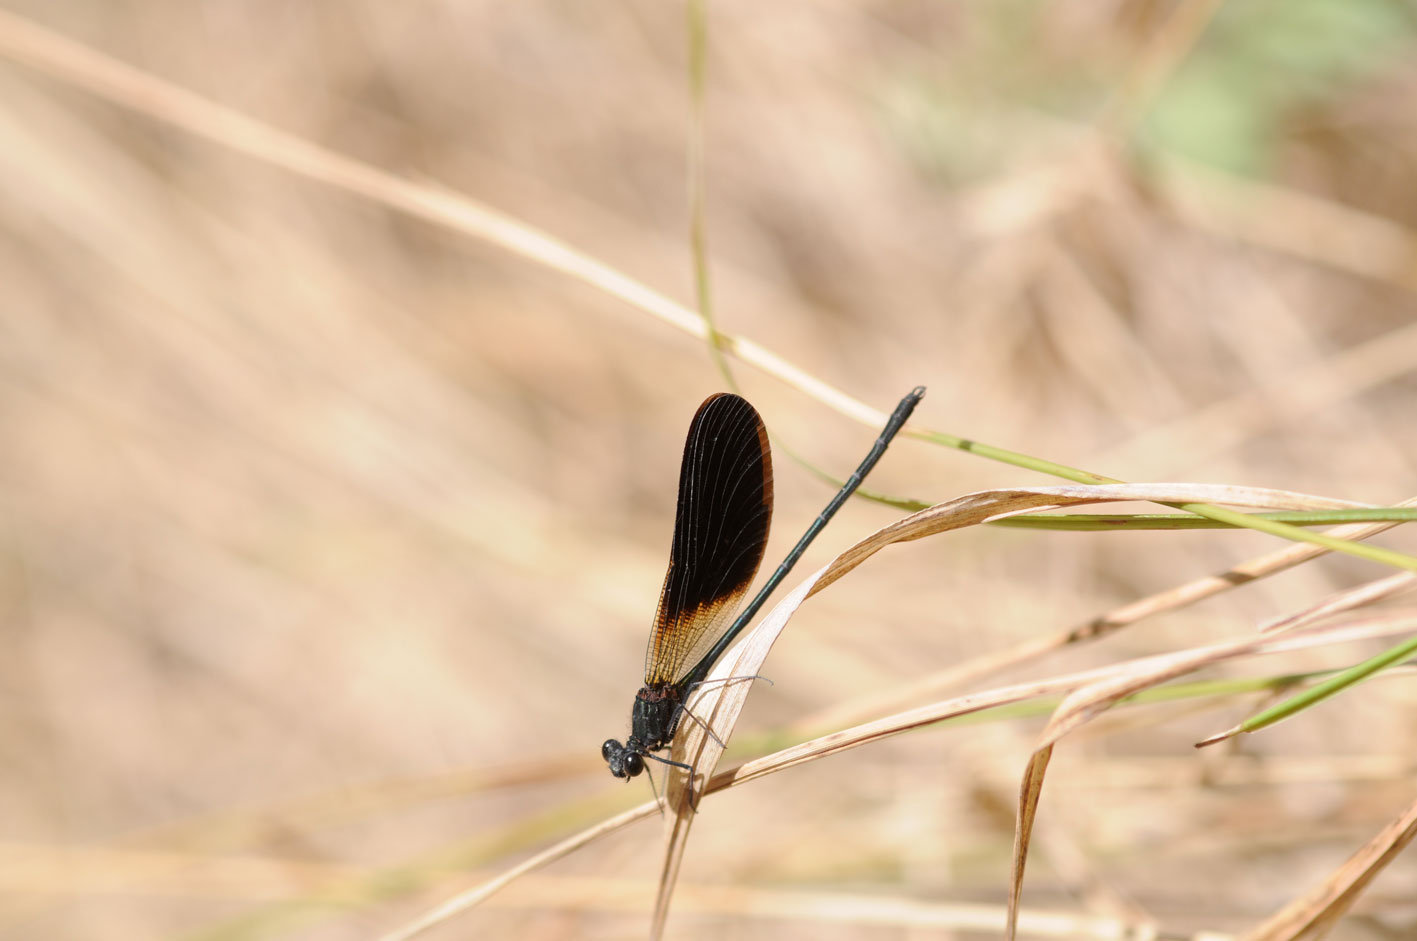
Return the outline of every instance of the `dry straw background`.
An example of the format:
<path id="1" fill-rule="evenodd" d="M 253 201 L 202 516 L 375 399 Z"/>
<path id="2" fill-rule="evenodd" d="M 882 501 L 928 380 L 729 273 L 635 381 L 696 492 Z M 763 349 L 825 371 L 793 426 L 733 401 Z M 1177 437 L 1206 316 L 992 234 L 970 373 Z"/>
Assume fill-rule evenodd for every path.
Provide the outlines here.
<path id="1" fill-rule="evenodd" d="M 699 400 L 724 386 L 703 341 L 670 320 L 693 306 L 686 158 L 692 114 L 687 9 L 668 3 L 4 1 L 0 29 L 0 936 L 19 938 L 367 939 L 398 930 L 445 900 L 650 795 L 606 775 L 598 744 L 623 735 L 666 553 L 682 433 Z M 711 3 L 703 127 L 712 297 L 720 328 L 759 345 L 729 361 L 776 438 L 778 509 L 769 558 L 782 553 L 831 492 L 781 448 L 844 475 L 876 434 L 869 416 L 918 383 L 930 387 L 917 424 L 1129 480 L 1243 483 L 1387 505 L 1417 495 L 1417 9 L 1385 0 L 1046 3 Z M 1111 710 L 1057 746 L 1039 810 L 1023 902 L 1027 937 L 1241 937 L 1323 879 L 1413 802 L 1417 695 L 1400 672 L 1260 733 L 1198 753 L 1191 744 L 1255 712 L 1263 696 L 1202 696 Z M 723 765 L 941 697 L 1235 639 L 1392 569 L 1332 555 L 1007 669 L 931 686 L 929 679 L 1286 545 L 1250 531 L 1052 533 L 973 527 L 889 548 L 804 605 L 765 663 Z M 681 938 L 997 937 L 1003 924 L 1018 787 L 1054 698 L 1012 714 L 930 727 L 797 767 L 706 798 L 685 857 L 668 929 Z M 643 938 L 658 883 L 663 828 L 651 817 L 568 854 L 427 933 L 428 938 Z M 1041 474 L 903 438 L 871 479 L 875 489 L 932 503 L 978 489 L 1055 483 Z M 1417 935 L 1417 860 L 1406 854 L 1379 875 L 1330 937 L 1389 940 Z M 1390 639 L 1226 663 L 1193 678 L 1261 677 L 1348 666 Z M 854 500 L 806 557 L 805 574 L 902 512 Z M 771 355 L 807 378 L 782 382 Z M 866 404 L 833 402 L 811 379 Z M 1401 528 L 1377 541 L 1410 552 Z"/>

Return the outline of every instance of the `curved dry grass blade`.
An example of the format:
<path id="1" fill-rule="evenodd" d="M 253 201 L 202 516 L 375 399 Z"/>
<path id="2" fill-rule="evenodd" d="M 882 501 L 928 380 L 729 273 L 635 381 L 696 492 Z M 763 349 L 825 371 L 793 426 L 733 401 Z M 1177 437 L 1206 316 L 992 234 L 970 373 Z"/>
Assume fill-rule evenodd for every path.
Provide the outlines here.
<path id="1" fill-rule="evenodd" d="M 1015 881 L 1010 887 L 1010 927 L 1014 924 L 1028 845 L 1043 781 L 1043 775 L 1054 746 L 1062 738 L 1115 705 L 1121 699 L 1184 674 L 1218 662 L 1259 653 L 1274 653 L 1308 646 L 1367 639 L 1380 634 L 1410 631 L 1417 627 L 1417 611 L 1393 617 L 1369 618 L 1362 621 L 1316 627 L 1286 635 L 1283 640 L 1264 636 L 1139 659 L 1107 670 L 1107 678 L 1076 689 L 1059 704 L 1040 737 L 1040 744 L 1027 766 L 1020 788 L 1020 817 L 1017 826 L 1012 873 Z M 1292 647 L 1282 640 L 1295 642 Z"/>
<path id="2" fill-rule="evenodd" d="M 1136 660 L 956 697 L 907 710 L 813 739 L 749 761 L 713 777 L 703 790 L 705 794 L 740 785 L 761 777 L 941 721 L 1037 697 L 1058 695 L 1111 678 L 1120 671 L 1127 671 L 1154 658 Z M 1371 619 L 1355 624 L 1332 625 L 1319 632 L 1289 634 L 1282 645 L 1276 638 L 1251 650 L 1246 655 L 1284 652 L 1343 642 L 1372 639 L 1390 634 L 1409 632 L 1417 621 L 1415 612 L 1411 621 L 1393 622 Z"/>
<path id="3" fill-rule="evenodd" d="M 1417 587 L 1417 573 L 1400 572 L 1342 592 L 1336 593 L 1305 609 L 1268 622 L 1259 628 L 1261 633 L 1275 633 L 1294 629 L 1330 615 L 1343 612 L 1393 596 Z"/>
<path id="4" fill-rule="evenodd" d="M 1102 637 L 1152 616 L 1182 608 L 1303 563 L 1332 551 L 1322 546 L 1306 543 L 1290 544 L 1238 564 L 1224 572 L 1198 578 L 1123 605 L 1065 629 L 947 669 L 905 685 L 821 711 L 794 724 L 793 730 L 811 730 L 859 723 L 866 717 L 888 712 L 898 712 L 945 689 L 994 672 L 1024 663 L 1073 643 Z M 1329 536 L 1358 542 L 1392 528 L 1396 523 L 1343 525 L 1326 531 Z M 1403 506 L 1417 505 L 1417 497 L 1397 504 Z"/>
<path id="5" fill-rule="evenodd" d="M 850 728 L 827 734 L 762 757 L 749 760 L 733 769 L 714 776 L 705 788 L 705 794 L 740 785 L 764 776 L 945 720 L 1036 697 L 1063 693 L 1102 676 L 1109 668 L 1097 668 L 1069 675 L 1003 687 L 953 698 L 907 710 Z"/>
<path id="6" fill-rule="evenodd" d="M 805 599 L 836 580 L 891 543 L 912 540 L 1035 509 L 1119 501 L 1215 503 L 1270 508 L 1342 508 L 1355 503 L 1270 489 L 1188 484 L 1111 484 L 1107 485 L 1069 485 L 976 492 L 920 512 L 889 525 L 839 555 L 830 564 L 804 581 L 721 658 L 709 675 L 704 686 L 688 705 L 701 722 L 687 723 L 674 745 L 672 758 L 693 768 L 692 774 L 671 766 L 665 782 L 665 804 L 670 814 L 651 935 L 658 939 L 663 931 L 698 798 L 693 785 L 700 776 L 711 776 L 737 721 L 750 689 L 750 683 L 723 681 L 756 675 L 782 628 Z"/>
<path id="7" fill-rule="evenodd" d="M 1358 504 L 1279 491 L 1181 484 L 1077 485 L 980 492 L 920 512 L 890 525 L 842 553 L 833 562 L 804 581 L 722 657 L 708 679 L 755 675 L 783 626 L 803 601 L 889 544 L 965 527 L 996 517 L 1040 508 L 1118 501 L 1169 502 L 1199 500 L 1280 509 L 1353 506 Z M 1038 695 L 1061 692 L 1112 674 L 1111 667 L 1039 683 L 1022 684 L 931 705 L 823 737 L 744 764 L 709 780 L 699 793 L 705 794 L 942 719 Z M 572 837 L 484 884 L 456 897 L 385 939 L 407 939 L 473 906 L 519 876 L 631 822 L 654 813 L 659 804 L 648 803 Z M 692 819 L 692 783 L 680 772 L 667 780 L 665 802 L 672 809 L 655 918 L 656 931 L 661 931 Z M 751 683 L 711 683 L 692 698 L 692 707 L 723 743 L 730 737 Z M 689 758 L 697 776 L 711 775 L 723 749 L 696 723 L 686 723 L 673 751 L 676 761 Z M 1253 641 L 1266 649 L 1293 649 L 1326 640 L 1301 632 L 1290 638 Z"/>
<path id="8" fill-rule="evenodd" d="M 1004 687 L 930 704 L 817 738 L 750 761 L 713 777 L 703 789 L 704 795 L 739 785 L 777 772 L 936 722 L 1038 696 L 1052 695 L 1110 679 L 1120 671 L 1128 675 L 1163 658 L 1151 657 L 1116 665 L 1096 668 L 1050 679 Z M 1229 649 L 1233 656 L 1286 652 L 1331 644 L 1372 639 L 1390 634 L 1409 632 L 1417 622 L 1417 611 L 1408 618 L 1394 622 L 1389 619 L 1370 619 L 1292 634 L 1282 638 L 1246 638 L 1243 642 L 1207 648 L 1211 654 Z M 1026 787 L 1035 796 L 1041 785 L 1042 764 L 1031 764 Z M 1028 918 L 1020 913 L 1019 917 L 1025 924 Z"/>
<path id="9" fill-rule="evenodd" d="M 1074 690 L 1054 712 L 1040 739 L 1040 747 L 1053 744 L 1126 697 L 1206 666 L 1257 653 L 1274 653 L 1321 644 L 1337 643 L 1417 630 L 1417 611 L 1408 610 L 1350 621 L 1311 627 L 1276 637 L 1269 635 L 1143 658 L 1127 664 L 1111 678 Z M 1284 641 L 1295 641 L 1293 647 Z"/>
<path id="10" fill-rule="evenodd" d="M 693 775 L 672 765 L 666 778 L 664 801 L 669 814 L 664 856 L 652 922 L 651 939 L 661 937 L 699 797 L 693 785 L 698 776 L 711 774 L 737 721 L 752 685 L 751 681 L 724 682 L 734 678 L 755 677 L 778 635 L 827 569 L 823 568 L 799 584 L 755 627 L 721 657 L 698 692 L 687 701 L 686 708 L 702 720 L 677 737 L 670 757 L 695 768 Z"/>
<path id="11" fill-rule="evenodd" d="M 1417 802 L 1416 801 L 1336 870 L 1322 883 L 1290 903 L 1246 936 L 1246 941 L 1281 941 L 1310 933 L 1317 937 L 1327 932 L 1344 914 L 1373 878 L 1395 858 L 1417 835 Z"/>
<path id="12" fill-rule="evenodd" d="M 1270 509 L 1362 508 L 1368 504 L 1272 489 L 1179 483 L 1069 485 L 982 491 L 968 494 L 904 518 L 870 536 L 835 559 L 811 592 L 819 592 L 888 544 L 915 539 L 1045 507 L 1058 508 L 1109 502 L 1134 502 L 1221 504 Z"/>
<path id="13" fill-rule="evenodd" d="M 446 921 L 457 914 L 475 906 L 483 900 L 524 874 L 562 857 L 591 842 L 641 819 L 655 815 L 659 808 L 658 802 L 647 802 L 599 823 L 554 845 L 484 883 L 453 897 L 415 920 L 382 936 L 380 941 L 406 941 Z"/>
<path id="14" fill-rule="evenodd" d="M 1053 749 L 1051 745 L 1034 752 L 1026 768 L 1021 789 L 1014 844 L 1005 935 L 1007 941 L 1014 941 L 1016 936 L 1023 877 L 1033 826 L 1044 777 Z"/>
<path id="15" fill-rule="evenodd" d="M 1038 696 L 1053 695 L 1113 679 L 1120 673 L 1129 677 L 1168 658 L 1150 657 L 1024 684 L 1002 687 L 923 706 L 808 741 L 750 761 L 713 777 L 703 789 L 705 794 L 736 786 L 799 765 L 943 720 Z M 1286 652 L 1339 643 L 1359 641 L 1412 630 L 1417 623 L 1417 611 L 1404 619 L 1367 619 L 1290 634 L 1282 638 L 1247 638 L 1239 642 L 1207 648 L 1201 652 L 1211 659 L 1252 655 Z M 1046 762 L 1031 762 L 1022 791 L 1035 806 Z M 1015 872 L 1022 877 L 1022 861 L 1015 861 Z M 1051 753 L 1051 743 L 1039 749 Z M 1034 817 L 1027 820 L 1030 835 Z M 1020 841 L 1018 848 L 1026 849 L 1026 841 Z M 1018 916 L 1025 924 L 1028 919 L 1020 912 Z"/>

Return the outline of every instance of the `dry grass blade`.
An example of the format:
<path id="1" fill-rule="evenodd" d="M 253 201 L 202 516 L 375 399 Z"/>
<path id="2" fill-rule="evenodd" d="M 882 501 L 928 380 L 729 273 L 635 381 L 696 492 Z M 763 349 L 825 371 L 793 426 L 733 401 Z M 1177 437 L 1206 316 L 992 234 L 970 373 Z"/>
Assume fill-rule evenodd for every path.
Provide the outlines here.
<path id="1" fill-rule="evenodd" d="M 1032 755 L 1025 771 L 1016 820 L 1013 860 L 1011 872 L 1005 937 L 1010 941 L 1016 937 L 1023 878 L 1032 831 L 1045 773 L 1053 751 L 1051 745 L 1037 751 Z"/>
<path id="2" fill-rule="evenodd" d="M 1400 572 L 1330 596 L 1310 607 L 1264 624 L 1260 629 L 1262 633 L 1273 633 L 1295 629 L 1328 616 L 1357 608 L 1410 590 L 1417 585 L 1417 576 L 1409 572 Z"/>
<path id="3" fill-rule="evenodd" d="M 1326 881 L 1292 902 L 1246 936 L 1247 941 L 1282 941 L 1304 936 L 1321 937 L 1343 915 L 1371 880 L 1399 854 L 1417 835 L 1417 802 L 1415 802 L 1334 872 Z"/>
<path id="4" fill-rule="evenodd" d="M 1097 689 L 1116 682 L 1119 675 L 1124 683 L 1133 683 L 1139 675 L 1162 668 L 1174 668 L 1174 656 L 1146 658 L 1028 683 L 1002 687 L 923 706 L 817 738 L 747 762 L 734 769 L 715 776 L 704 789 L 705 795 L 799 765 L 943 720 L 1038 696 L 1053 695 L 1082 688 Z M 1417 612 L 1404 617 L 1367 619 L 1292 634 L 1281 638 L 1253 638 L 1192 652 L 1200 662 L 1264 653 L 1278 653 L 1340 643 L 1365 640 L 1410 631 L 1417 625 Z M 1021 820 L 1031 830 L 1046 760 L 1030 762 L 1021 791 Z M 1026 850 L 1027 831 L 1019 823 L 1020 847 Z M 1021 876 L 1024 861 L 1015 859 L 1014 872 Z M 1039 749 L 1051 753 L 1051 743 Z"/>
<path id="5" fill-rule="evenodd" d="M 1098 683 L 1151 662 L 1154 658 L 1139 660 L 973 693 L 914 708 L 816 738 L 746 762 L 728 771 L 715 775 L 702 791 L 707 794 L 739 785 L 786 769 L 945 720 L 1037 697 L 1063 694 L 1088 684 Z M 1416 613 L 1407 619 L 1377 619 L 1332 626 L 1332 631 L 1297 634 L 1281 643 L 1276 640 L 1244 642 L 1257 645 L 1249 653 L 1277 653 L 1330 644 L 1369 639 L 1410 631 L 1417 622 Z"/>
<path id="6" fill-rule="evenodd" d="M 1231 505 L 1265 509 L 1328 509 L 1361 508 L 1369 504 L 1272 489 L 1181 483 L 1142 484 L 1065 485 L 975 492 L 916 513 L 880 530 L 837 557 L 811 591 L 819 592 L 888 544 L 920 538 L 1042 508 L 1060 508 L 1109 502 L 1197 503 Z"/>
<path id="7" fill-rule="evenodd" d="M 1294 648 L 1271 635 L 1247 638 L 1232 642 L 1142 658 L 1110 671 L 1112 675 L 1103 680 L 1078 689 L 1069 695 L 1055 711 L 1040 738 L 1040 747 L 1050 746 L 1126 697 L 1210 665 L 1258 653 L 1274 653 L 1311 645 L 1316 638 L 1319 643 L 1337 643 L 1349 640 L 1359 640 L 1417 629 L 1417 612 L 1406 610 L 1357 620 L 1324 625 L 1284 635 L 1297 643 Z"/>
<path id="8" fill-rule="evenodd" d="M 1096 675 L 1097 670 L 1064 678 L 1017 685 L 951 700 L 823 737 L 747 763 L 726 774 L 713 777 L 698 795 L 691 791 L 689 775 L 675 769 L 666 786 L 665 804 L 671 811 L 651 937 L 661 937 L 698 800 L 701 796 L 800 764 L 946 718 L 1067 689 Z M 692 708 L 716 734 L 717 740 L 696 724 L 676 741 L 673 758 L 695 766 L 697 776 L 712 772 L 748 695 L 750 683 L 717 683 L 692 701 Z M 863 542 L 805 580 L 758 625 L 725 654 L 710 675 L 709 680 L 754 675 L 791 616 L 829 573 L 839 575 L 838 566 L 860 564 L 867 556 L 856 553 Z M 899 539 L 920 537 L 901 534 L 912 530 L 895 527 Z"/>
<path id="9" fill-rule="evenodd" d="M 1305 508 L 1353 505 L 1345 501 L 1272 490 L 1211 485 L 1171 484 L 1121 484 L 1113 485 L 1072 485 L 977 492 L 906 517 L 851 547 L 805 581 L 725 654 L 709 675 L 706 686 L 689 704 L 700 722 L 691 723 L 675 744 L 673 758 L 694 768 L 693 775 L 671 768 L 665 788 L 665 805 L 671 813 L 653 920 L 652 937 L 661 937 L 698 799 L 693 787 L 694 779 L 711 776 L 749 693 L 750 683 L 725 680 L 755 676 L 782 629 L 804 600 L 841 577 L 890 543 L 912 540 L 1035 509 L 1118 501 L 1219 503 L 1272 508 Z"/>
<path id="10" fill-rule="evenodd" d="M 1053 695 L 1099 679 L 1115 672 L 1120 667 L 1109 666 L 1024 684 L 1013 685 L 936 703 L 818 738 L 745 763 L 713 777 L 702 790 L 703 796 L 744 783 L 814 760 L 947 719 L 1038 696 Z M 649 802 L 572 837 L 479 886 L 460 895 L 394 933 L 385 936 L 383 941 L 403 941 L 478 903 L 522 875 L 604 835 L 654 813 L 658 805 Z M 1261 643 L 1266 653 L 1375 637 L 1412 628 L 1408 623 L 1374 625 L 1365 623 L 1343 629 L 1305 634 Z M 1122 664 L 1121 670 L 1136 664 Z"/>
<path id="11" fill-rule="evenodd" d="M 659 807 L 654 801 L 633 808 L 561 841 L 490 880 L 450 899 L 411 922 L 381 937 L 380 941 L 406 941 L 446 921 L 461 912 L 473 907 L 519 877 L 558 859 L 591 842 L 634 822 L 654 815 Z"/>
<path id="12" fill-rule="evenodd" d="M 771 613 L 720 659 L 706 680 L 706 686 L 686 704 L 688 709 L 703 722 L 690 724 L 689 731 L 675 740 L 672 757 L 695 768 L 694 776 L 672 766 L 666 778 L 664 802 L 669 812 L 664 856 L 652 924 L 651 938 L 661 937 L 699 797 L 693 783 L 701 775 L 708 776 L 716 766 L 750 691 L 752 681 L 723 682 L 732 678 L 754 677 L 783 628 L 826 571 L 825 567 L 802 582 L 773 609 Z M 706 734 L 709 728 L 715 729 L 715 735 Z"/>
<path id="13" fill-rule="evenodd" d="M 1106 667 L 973 693 L 903 711 L 866 723 L 818 737 L 765 756 L 747 761 L 738 767 L 715 776 L 704 790 L 708 793 L 742 784 L 767 775 L 945 720 L 1041 696 L 1058 695 L 1107 674 L 1112 668 Z"/>
<path id="14" fill-rule="evenodd" d="M 1113 677 L 1120 671 L 1130 677 L 1163 657 L 1146 659 L 990 690 L 924 706 L 809 741 L 751 761 L 715 776 L 700 790 L 701 797 L 798 765 L 950 718 L 1042 695 L 1053 695 Z M 382 941 L 405 941 L 476 905 L 516 879 L 604 835 L 655 813 L 658 803 L 647 803 L 573 836 L 494 878 L 453 898 L 400 929 L 385 935 Z M 1368 621 L 1291 634 L 1281 638 L 1255 638 L 1229 647 L 1246 647 L 1251 652 L 1277 652 L 1374 637 L 1409 630 L 1417 623 L 1417 613 L 1404 620 Z M 726 654 L 719 667 L 731 662 L 735 668 L 746 668 L 750 659 L 748 645 L 752 645 L 752 657 L 763 656 L 792 613 L 837 563 L 833 563 L 805 581 Z M 661 902 L 666 910 L 684 848 L 690 815 L 675 814 L 669 821 L 665 864 L 661 877 Z M 709 721 L 723 738 L 725 726 L 714 725 L 735 718 L 746 696 L 744 692 L 735 704 L 696 697 L 695 708 L 712 710 Z M 720 750 L 707 735 L 690 733 L 709 742 L 697 751 L 676 742 L 675 758 L 696 754 L 716 762 Z M 688 793 L 684 788 L 676 806 L 685 807 Z"/>
<path id="15" fill-rule="evenodd" d="M 1385 616 L 1314 628 L 1289 635 L 1284 639 L 1295 642 L 1293 646 L 1266 636 L 1139 659 L 1107 670 L 1108 677 L 1081 687 L 1069 694 L 1054 712 L 1040 737 L 1040 744 L 1029 763 L 1020 786 L 1020 812 L 1015 843 L 1010 892 L 1010 939 L 1017 911 L 1030 836 L 1043 783 L 1043 777 L 1054 746 L 1062 738 L 1115 705 L 1121 699 L 1206 666 L 1257 653 L 1273 653 L 1305 646 L 1367 639 L 1384 634 L 1408 632 L 1417 627 L 1417 612 L 1403 612 Z"/>
<path id="16" fill-rule="evenodd" d="M 1306 543 L 1286 545 L 1241 563 L 1221 573 L 1201 577 L 1126 604 L 1048 636 L 1041 637 L 927 676 L 901 687 L 829 708 L 798 723 L 796 729 L 814 729 L 858 723 L 868 716 L 898 711 L 952 686 L 1029 661 L 1073 643 L 1102 637 L 1141 621 L 1166 612 L 1178 610 L 1272 574 L 1289 569 L 1332 551 L 1324 547 Z M 1327 536 L 1359 542 L 1392 528 L 1396 523 L 1352 524 L 1326 530 Z M 1417 500 L 1409 500 L 1397 505 L 1412 506 Z"/>

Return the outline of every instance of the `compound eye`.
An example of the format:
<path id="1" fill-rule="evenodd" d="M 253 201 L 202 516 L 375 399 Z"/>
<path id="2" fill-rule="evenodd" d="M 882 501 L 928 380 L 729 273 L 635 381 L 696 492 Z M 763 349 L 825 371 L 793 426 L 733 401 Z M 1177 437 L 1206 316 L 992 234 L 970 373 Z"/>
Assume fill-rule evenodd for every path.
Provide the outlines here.
<path id="1" fill-rule="evenodd" d="M 623 747 L 618 740 L 607 740 L 602 744 L 601 752 L 603 760 L 610 762 L 615 754 L 623 750 Z"/>
<path id="2" fill-rule="evenodd" d="M 640 755 L 635 753 L 630 753 L 624 757 L 624 769 L 628 777 L 634 777 L 641 773 L 644 769 L 644 764 Z"/>

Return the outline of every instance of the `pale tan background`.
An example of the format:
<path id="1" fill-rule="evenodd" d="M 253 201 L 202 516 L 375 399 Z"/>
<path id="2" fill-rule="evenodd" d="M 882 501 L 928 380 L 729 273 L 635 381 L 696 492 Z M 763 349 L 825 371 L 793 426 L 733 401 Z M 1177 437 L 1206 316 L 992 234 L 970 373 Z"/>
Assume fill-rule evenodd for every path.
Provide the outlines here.
<path id="1" fill-rule="evenodd" d="M 606 775 L 598 743 L 623 734 L 669 539 L 679 446 L 696 403 L 722 386 L 702 342 L 535 262 L 141 116 L 16 60 L 26 20 L 241 113 L 396 176 L 485 202 L 685 304 L 692 300 L 686 200 L 687 27 L 682 3 L 5 1 L 0 83 L 0 935 L 19 938 L 371 938 L 649 791 Z M 924 425 L 1133 480 L 1198 480 L 1274 486 L 1387 504 L 1416 493 L 1417 273 L 1417 14 L 1409 3 L 881 3 L 711 3 L 707 139 L 711 260 L 719 322 L 879 409 L 925 383 Z M 1189 745 L 1252 711 L 1253 701 L 1138 708 L 1058 751 L 1043 804 L 1026 905 L 1158 923 L 1170 931 L 1244 930 L 1326 873 L 1411 799 L 1414 742 L 1410 680 L 1376 683 L 1228 753 L 1198 755 Z M 938 937 L 895 911 L 876 917 L 830 914 L 825 899 L 1001 904 L 1018 778 L 1040 719 L 925 731 L 797 770 L 712 800 L 696 826 L 670 928 L 675 937 Z M 740 727 L 740 741 L 1009 645 L 1273 547 L 1256 534 L 1053 534 L 971 531 L 892 549 L 808 605 L 780 642 Z M 660 833 L 651 821 L 566 859 L 431 937 L 643 937 Z M 1329 559 L 1018 674 L 1029 677 L 1241 632 L 1379 571 Z M 738 367 L 743 389 L 784 443 L 842 474 L 876 433 L 753 369 Z M 903 440 L 872 479 L 877 488 L 933 502 L 974 489 L 1047 480 L 966 455 Z M 1395 939 L 1417 931 L 1417 866 L 1399 859 L 1336 937 Z M 830 491 L 779 451 L 773 557 L 785 550 Z M 898 513 L 856 501 L 809 554 L 804 572 Z M 1250 664 L 1259 674 L 1343 665 L 1364 650 Z M 795 898 L 815 919 L 753 911 Z"/>

